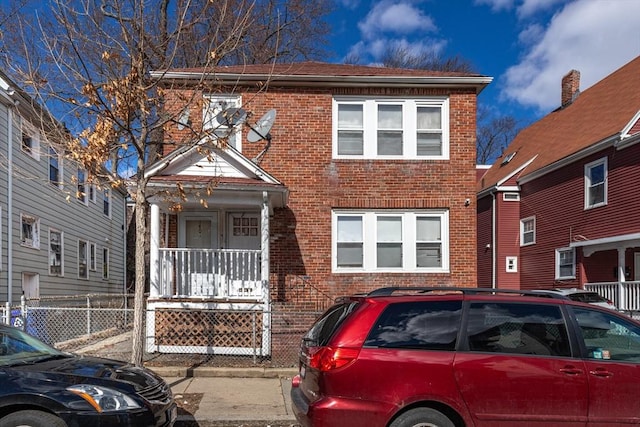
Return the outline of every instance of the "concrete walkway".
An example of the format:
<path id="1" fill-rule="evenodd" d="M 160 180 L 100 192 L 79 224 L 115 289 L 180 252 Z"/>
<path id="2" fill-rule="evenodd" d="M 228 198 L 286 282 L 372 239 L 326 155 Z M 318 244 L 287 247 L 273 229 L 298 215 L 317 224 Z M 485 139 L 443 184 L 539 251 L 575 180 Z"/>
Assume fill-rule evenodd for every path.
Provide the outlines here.
<path id="1" fill-rule="evenodd" d="M 209 427 L 287 427 L 298 425 L 292 413 L 290 399 L 291 379 L 297 372 L 293 369 L 251 368 L 226 368 L 203 366 L 194 367 L 176 366 L 147 366 L 165 379 L 172 389 L 179 408 L 177 427 L 190 427 L 194 426 Z M 127 361 L 130 359 L 131 333 L 126 333 L 70 351 L 77 353 L 110 358 Z"/>

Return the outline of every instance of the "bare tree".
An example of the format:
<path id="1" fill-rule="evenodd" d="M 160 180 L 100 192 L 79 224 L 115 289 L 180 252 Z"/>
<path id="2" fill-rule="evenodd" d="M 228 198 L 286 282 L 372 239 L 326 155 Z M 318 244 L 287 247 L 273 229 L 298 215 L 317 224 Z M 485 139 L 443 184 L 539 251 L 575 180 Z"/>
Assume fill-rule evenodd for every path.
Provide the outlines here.
<path id="1" fill-rule="evenodd" d="M 478 108 L 477 131 L 477 147 L 476 164 L 489 164 L 497 159 L 522 128 L 521 124 L 515 117 L 508 115 L 497 115 L 491 114 L 489 108 L 485 107 Z"/>
<path id="2" fill-rule="evenodd" d="M 11 24 L 12 39 L 3 42 L 4 66 L 15 81 L 22 84 L 34 98 L 51 109 L 66 126 L 67 150 L 72 158 L 89 170 L 93 177 L 114 186 L 125 184 L 120 175 L 125 167 L 133 177 L 127 189 L 135 205 L 136 240 L 135 249 L 135 289 L 134 322 L 131 363 L 142 364 L 144 335 L 143 322 L 146 275 L 145 252 L 150 174 L 149 166 L 161 158 L 164 129 L 177 122 L 188 105 L 202 102 L 202 92 L 186 91 L 179 104 L 165 109 L 162 87 L 150 75 L 150 71 L 191 66 L 201 67 L 203 76 L 213 73 L 217 65 L 237 61 L 255 62 L 301 59 L 315 56 L 313 36 L 321 46 L 323 30 L 314 31 L 309 22 L 321 19 L 324 10 L 315 3 L 306 10 L 304 1 L 196 0 L 50 0 L 33 2 Z M 201 127 L 191 127 L 177 144 L 196 146 L 207 134 Z M 110 165 L 111 174 L 101 175 L 101 165 Z M 196 87 L 208 90 L 203 79 Z"/>
<path id="3" fill-rule="evenodd" d="M 438 71 L 444 71 L 468 73 L 474 72 L 474 66 L 468 61 L 459 56 L 445 57 L 440 56 L 431 51 L 424 51 L 417 53 L 403 46 L 391 46 L 385 52 L 379 61 L 386 67 L 399 68 L 420 69 Z"/>

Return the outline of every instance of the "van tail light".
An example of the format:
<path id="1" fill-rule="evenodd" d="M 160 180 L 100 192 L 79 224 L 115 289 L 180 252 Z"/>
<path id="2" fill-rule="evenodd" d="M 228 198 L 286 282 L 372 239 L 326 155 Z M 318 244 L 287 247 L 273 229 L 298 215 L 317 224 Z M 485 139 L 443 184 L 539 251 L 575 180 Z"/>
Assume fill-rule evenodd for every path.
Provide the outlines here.
<path id="1" fill-rule="evenodd" d="M 309 366 L 322 372 L 326 372 L 344 367 L 348 365 L 357 359 L 360 349 L 356 348 L 332 347 L 328 346 L 326 347 L 317 347 L 314 349 L 309 349 Z"/>

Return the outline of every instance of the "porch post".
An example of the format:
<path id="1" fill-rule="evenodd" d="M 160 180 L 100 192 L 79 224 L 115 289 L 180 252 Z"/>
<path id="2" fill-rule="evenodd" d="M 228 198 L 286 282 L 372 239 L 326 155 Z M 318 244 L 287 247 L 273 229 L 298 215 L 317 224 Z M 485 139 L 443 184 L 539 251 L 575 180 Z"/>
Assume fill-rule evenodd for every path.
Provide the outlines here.
<path id="1" fill-rule="evenodd" d="M 158 297 L 161 293 L 159 275 L 160 268 L 159 263 L 159 253 L 160 231 L 160 219 L 159 206 L 153 202 L 150 206 L 150 278 L 149 276 L 150 284 L 150 297 Z"/>
<path id="2" fill-rule="evenodd" d="M 269 200 L 267 191 L 263 191 L 263 200 L 261 212 L 261 276 L 263 303 L 264 310 L 263 313 L 262 348 L 262 356 L 271 355 L 271 318 L 270 295 L 269 272 L 269 212 Z"/>
<path id="3" fill-rule="evenodd" d="M 625 273 L 626 265 L 625 255 L 626 251 L 626 247 L 622 247 L 617 249 L 618 257 L 618 291 L 619 305 L 618 309 L 623 310 L 627 310 L 627 305 L 626 290 L 624 282 L 626 281 Z"/>
<path id="4" fill-rule="evenodd" d="M 265 190 L 263 193 L 263 202 L 261 212 L 261 279 L 263 287 L 263 297 L 266 304 L 268 304 L 270 300 L 269 289 L 269 209 L 268 194 Z"/>

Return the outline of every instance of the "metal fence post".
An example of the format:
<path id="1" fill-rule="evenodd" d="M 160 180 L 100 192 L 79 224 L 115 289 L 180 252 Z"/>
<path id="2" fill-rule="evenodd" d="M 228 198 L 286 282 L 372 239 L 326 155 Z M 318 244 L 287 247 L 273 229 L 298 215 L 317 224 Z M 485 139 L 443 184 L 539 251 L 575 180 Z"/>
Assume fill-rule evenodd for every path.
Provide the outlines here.
<path id="1" fill-rule="evenodd" d="M 87 309 L 86 317 L 87 327 L 87 332 L 86 330 L 87 335 L 91 335 L 91 312 L 90 307 L 91 309 L 90 297 L 91 296 L 87 295 L 86 299 L 87 301 L 87 305 L 86 303 Z"/>

